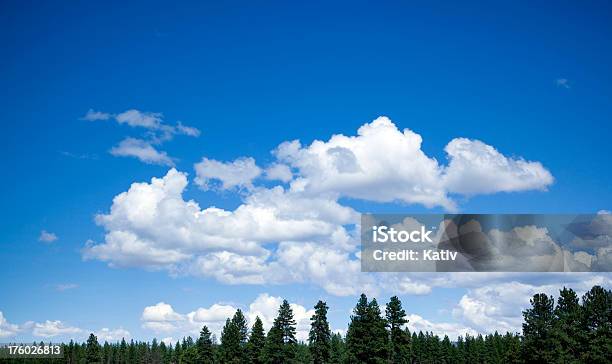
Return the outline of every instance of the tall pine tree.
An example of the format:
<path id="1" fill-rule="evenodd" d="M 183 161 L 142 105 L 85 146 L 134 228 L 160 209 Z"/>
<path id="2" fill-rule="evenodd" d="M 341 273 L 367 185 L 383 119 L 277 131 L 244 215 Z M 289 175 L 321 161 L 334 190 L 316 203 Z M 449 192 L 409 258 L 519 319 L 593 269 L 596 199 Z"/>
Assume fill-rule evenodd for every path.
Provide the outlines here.
<path id="1" fill-rule="evenodd" d="M 523 311 L 524 320 L 523 327 L 523 357 L 526 363 L 536 363 L 551 362 L 553 358 L 553 343 L 552 339 L 553 311 L 554 299 L 542 293 L 536 295 L 530 300 L 532 307 Z"/>
<path id="2" fill-rule="evenodd" d="M 353 312 L 347 333 L 347 339 L 348 359 L 350 362 L 369 363 L 385 363 L 388 358 L 388 333 L 386 329 L 386 321 L 381 316 L 381 312 L 376 300 L 368 301 L 366 295 L 362 294 Z"/>
<path id="3" fill-rule="evenodd" d="M 331 350 L 331 333 L 327 319 L 327 315 L 328 307 L 325 302 L 319 300 L 315 307 L 315 312 L 311 319 L 311 329 L 309 333 L 309 347 L 314 364 L 321 364 L 330 362 Z"/>
<path id="4" fill-rule="evenodd" d="M 390 301 L 386 306 L 385 314 L 390 330 L 390 362 L 394 364 L 399 364 L 410 363 L 410 337 L 408 332 L 403 330 L 402 326 L 409 322 L 407 321 L 405 311 L 402 307 L 401 302 L 397 296 L 390 297 Z"/>
<path id="5" fill-rule="evenodd" d="M 273 325 L 268 334 L 264 351 L 265 362 L 273 364 L 289 363 L 293 362 L 295 358 L 297 341 L 295 336 L 296 332 L 296 322 L 293 316 L 293 312 L 287 300 L 284 300 L 279 309 L 278 315 L 274 321 Z"/>
<path id="6" fill-rule="evenodd" d="M 213 343 L 210 332 L 207 326 L 203 326 L 202 330 L 200 331 L 200 335 L 196 343 L 200 361 L 203 364 L 210 364 L 214 363 L 214 358 Z"/>
<path id="7" fill-rule="evenodd" d="M 259 364 L 263 363 L 263 349 L 265 345 L 266 340 L 262 322 L 258 315 L 253 325 L 247 346 L 248 359 L 248 363 Z"/>
<path id="8" fill-rule="evenodd" d="M 90 333 L 86 345 L 86 357 L 88 363 L 97 363 L 101 362 L 101 349 L 100 345 L 97 340 L 97 337 L 92 333 Z"/>

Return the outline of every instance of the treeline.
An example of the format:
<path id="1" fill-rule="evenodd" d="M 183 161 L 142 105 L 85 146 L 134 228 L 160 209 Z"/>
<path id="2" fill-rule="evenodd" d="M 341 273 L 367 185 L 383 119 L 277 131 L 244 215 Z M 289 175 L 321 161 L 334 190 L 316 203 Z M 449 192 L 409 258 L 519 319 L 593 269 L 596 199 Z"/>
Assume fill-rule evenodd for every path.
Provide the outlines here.
<path id="1" fill-rule="evenodd" d="M 522 335 L 510 333 L 459 337 L 454 343 L 447 336 L 441 337 L 427 332 L 408 332 L 405 308 L 397 297 L 391 297 L 383 312 L 375 299 L 369 300 L 362 293 L 353 311 L 346 336 L 331 332 L 327 318 L 328 306 L 321 300 L 316 305 L 307 342 L 299 342 L 296 338 L 296 323 L 288 301 L 283 301 L 273 325 L 266 335 L 262 322 L 258 316 L 250 330 L 243 312 L 238 309 L 231 319 L 227 319 L 218 342 L 207 327 L 203 327 L 197 340 L 187 336 L 173 346 L 160 342 L 125 342 L 100 344 L 92 333 L 86 343 L 63 344 L 65 359 L 26 359 L 9 361 L 29 363 L 43 362 L 72 363 L 233 363 L 260 363 L 265 364 L 302 363 L 432 363 L 612 363 L 612 292 L 596 285 L 581 300 L 572 289 L 562 289 L 556 305 L 552 296 L 537 293 L 531 300 L 531 307 L 523 311 L 524 322 Z"/>

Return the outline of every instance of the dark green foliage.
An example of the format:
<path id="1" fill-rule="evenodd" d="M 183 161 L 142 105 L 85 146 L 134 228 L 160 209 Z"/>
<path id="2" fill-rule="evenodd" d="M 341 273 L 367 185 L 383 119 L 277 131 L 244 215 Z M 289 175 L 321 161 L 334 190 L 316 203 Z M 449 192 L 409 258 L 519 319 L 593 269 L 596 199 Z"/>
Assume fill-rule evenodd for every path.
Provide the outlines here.
<path id="1" fill-rule="evenodd" d="M 88 363 L 97 363 L 101 362 L 101 350 L 99 342 L 98 344 L 97 338 L 92 332 L 87 340 L 86 349 L 86 357 Z"/>
<path id="2" fill-rule="evenodd" d="M 387 305 L 383 319 L 376 300 L 368 301 L 365 295 L 361 296 L 353 312 L 346 339 L 339 334 L 330 334 L 326 316 L 328 308 L 324 302 L 317 303 L 311 323 L 311 332 L 308 345 L 295 341 L 296 328 L 290 305 L 284 301 L 266 339 L 262 321 L 256 318 L 249 338 L 243 313 L 237 311 L 233 318 L 227 321 L 222 334 L 222 344 L 218 346 L 209 329 L 204 325 L 196 342 L 190 337 L 183 338 L 173 346 L 154 340 L 150 343 L 120 340 L 120 342 L 100 344 L 92 333 L 86 342 L 63 344 L 64 359 L 0 359 L 0 363 L 67 363 L 71 364 L 92 363 L 182 364 L 197 363 L 297 363 L 410 363 L 418 364 L 477 363 L 487 364 L 552 363 L 610 363 L 612 355 L 612 292 L 596 285 L 579 300 L 574 290 L 563 288 L 555 307 L 552 297 L 540 293 L 531 299 L 531 307 L 524 311 L 523 337 L 509 332 L 502 336 L 496 332 L 485 336 L 460 336 L 454 344 L 446 335 L 442 339 L 430 332 L 415 332 L 411 335 L 405 327 L 405 312 L 398 298 L 393 297 Z M 329 358 L 314 346 L 324 343 L 328 337 Z"/>
<path id="3" fill-rule="evenodd" d="M 293 312 L 287 300 L 284 300 L 279 308 L 279 312 L 270 330 L 266 339 L 266 343 L 264 349 L 264 362 L 273 364 L 290 363 L 294 362 L 296 355 L 296 351 L 297 341 L 295 337 L 296 331 L 296 322 L 293 316 Z"/>
<path id="4" fill-rule="evenodd" d="M 523 311 L 524 322 L 523 325 L 523 359 L 528 363 L 536 363 L 551 362 L 553 358 L 552 356 L 553 350 L 552 330 L 553 324 L 553 313 L 554 299 L 544 294 L 537 294 L 530 300 L 532 307 Z"/>
<path id="5" fill-rule="evenodd" d="M 214 363 L 214 352 L 213 343 L 212 339 L 211 334 L 207 326 L 203 326 L 202 330 L 200 331 L 200 335 L 196 343 L 199 358 L 199 362 L 203 364 L 210 364 Z"/>
<path id="6" fill-rule="evenodd" d="M 313 364 L 319 364 L 327 363 L 330 361 L 331 353 L 331 333 L 327 319 L 327 315 L 328 307 L 325 302 L 319 300 L 315 307 L 315 313 L 311 319 L 311 329 L 309 333 L 309 346 Z"/>
<path id="7" fill-rule="evenodd" d="M 257 316 L 253 325 L 249 339 L 247 345 L 248 363 L 259 364 L 264 362 L 263 353 L 263 349 L 265 345 L 266 341 L 262 320 Z"/>
<path id="8" fill-rule="evenodd" d="M 337 333 L 336 334 L 332 334 L 330 344 L 330 348 L 331 350 L 329 364 L 339 364 L 344 362 L 346 357 L 346 345 L 343 339 L 341 334 Z"/>
<path id="9" fill-rule="evenodd" d="M 582 320 L 585 340 L 580 355 L 582 361 L 592 363 L 610 363 L 612 359 L 612 291 L 603 288 L 599 286 L 594 286 L 591 290 L 584 295 L 582 304 L 583 314 Z"/>
<path id="10" fill-rule="evenodd" d="M 368 302 L 366 295 L 362 294 L 353 312 L 347 335 L 348 360 L 351 362 L 368 363 L 383 363 L 387 361 L 388 357 L 388 346 L 389 340 L 386 320 L 381 317 L 380 309 L 375 298 Z"/>
<path id="11" fill-rule="evenodd" d="M 403 325 L 407 324 L 408 322 L 405 311 L 402 307 L 401 302 L 397 296 L 392 296 L 390 301 L 386 306 L 385 315 L 390 331 L 390 362 L 394 364 L 410 363 L 410 336 L 409 332 L 402 329 Z"/>

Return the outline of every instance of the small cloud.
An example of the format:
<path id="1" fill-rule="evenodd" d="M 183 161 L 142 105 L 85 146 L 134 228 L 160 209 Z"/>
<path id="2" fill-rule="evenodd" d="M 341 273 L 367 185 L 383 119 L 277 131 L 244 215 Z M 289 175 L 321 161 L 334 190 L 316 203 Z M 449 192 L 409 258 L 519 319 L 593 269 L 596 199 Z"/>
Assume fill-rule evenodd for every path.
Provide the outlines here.
<path id="1" fill-rule="evenodd" d="M 111 118 L 113 116 L 109 113 L 102 112 L 100 111 L 96 111 L 92 109 L 89 109 L 85 115 L 81 118 L 81 120 L 92 121 L 96 121 L 107 120 Z"/>
<path id="2" fill-rule="evenodd" d="M 49 243 L 56 241 L 58 238 L 56 234 L 49 232 L 45 231 L 47 230 L 42 230 L 39 236 L 38 240 L 42 242 Z"/>
<path id="3" fill-rule="evenodd" d="M 170 166 L 174 166 L 174 161 L 169 157 L 165 151 L 159 151 L 148 142 L 144 140 L 132 138 L 126 138 L 110 150 L 110 153 L 115 156 L 130 157 L 136 158 L 143 162 L 150 164 L 154 164 Z"/>
<path id="4" fill-rule="evenodd" d="M 569 80 L 565 78 L 559 78 L 555 80 L 555 84 L 559 87 L 567 89 L 570 89 L 571 87 L 569 83 Z"/>
<path id="5" fill-rule="evenodd" d="M 184 125 L 180 122 L 178 122 L 177 127 L 176 127 L 179 133 L 183 134 L 188 136 L 197 137 L 201 134 L 200 130 L 194 127 L 186 126 Z"/>
<path id="6" fill-rule="evenodd" d="M 56 291 L 61 292 L 63 292 L 69 290 L 75 289 L 79 287 L 77 284 L 71 283 L 67 283 L 65 284 L 57 284 L 55 287 Z"/>

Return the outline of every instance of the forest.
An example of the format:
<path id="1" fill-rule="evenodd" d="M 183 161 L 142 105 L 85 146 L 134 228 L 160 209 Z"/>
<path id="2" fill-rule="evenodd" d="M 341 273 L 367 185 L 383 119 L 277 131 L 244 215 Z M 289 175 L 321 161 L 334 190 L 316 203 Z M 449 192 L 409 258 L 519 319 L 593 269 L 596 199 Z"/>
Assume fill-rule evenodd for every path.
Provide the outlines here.
<path id="1" fill-rule="evenodd" d="M 296 324 L 290 304 L 285 300 L 279 308 L 278 315 L 267 334 L 259 317 L 250 328 L 242 311 L 238 309 L 233 317 L 227 319 L 218 341 L 205 325 L 197 338 L 187 337 L 173 345 L 167 345 L 154 339 L 150 342 L 130 341 L 123 340 L 115 343 L 100 343 L 92 333 L 85 343 L 63 343 L 64 358 L 60 359 L 0 359 L 2 363 L 195 363 L 255 363 L 270 364 L 293 363 L 420 363 L 425 364 L 468 363 L 612 363 L 612 291 L 595 285 L 580 298 L 574 290 L 567 288 L 561 290 L 557 299 L 542 293 L 534 295 L 530 300 L 531 306 L 523 311 L 522 333 L 492 333 L 485 335 L 458 337 L 456 341 L 451 341 L 448 336 L 441 337 L 429 332 L 410 332 L 407 327 L 406 311 L 396 295 L 382 309 L 375 298 L 370 300 L 362 293 L 353 310 L 345 337 L 331 332 L 327 318 L 328 306 L 321 300 L 316 304 L 307 343 L 296 340 Z"/>

